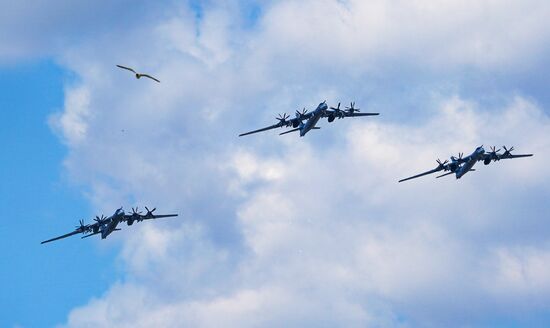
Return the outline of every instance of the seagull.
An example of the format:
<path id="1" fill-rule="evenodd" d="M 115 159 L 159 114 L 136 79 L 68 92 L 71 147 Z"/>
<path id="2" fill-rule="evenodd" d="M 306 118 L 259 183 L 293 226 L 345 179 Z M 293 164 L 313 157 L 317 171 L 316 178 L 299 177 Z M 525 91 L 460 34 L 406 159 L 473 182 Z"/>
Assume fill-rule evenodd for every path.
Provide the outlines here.
<path id="1" fill-rule="evenodd" d="M 145 74 L 137 73 L 134 69 L 120 65 L 116 65 L 117 67 L 128 70 L 134 73 L 136 78 L 139 79 L 142 77 L 147 77 L 155 81 L 160 83 L 161 82 L 157 79 L 147 74 Z"/>

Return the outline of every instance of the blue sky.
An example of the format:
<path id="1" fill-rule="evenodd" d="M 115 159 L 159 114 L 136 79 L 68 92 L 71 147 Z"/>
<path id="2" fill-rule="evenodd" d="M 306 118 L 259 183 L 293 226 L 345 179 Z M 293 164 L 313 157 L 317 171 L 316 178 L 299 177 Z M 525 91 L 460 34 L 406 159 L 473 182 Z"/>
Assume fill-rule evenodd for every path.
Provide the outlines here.
<path id="1" fill-rule="evenodd" d="M 24 326 L 51 326 L 63 320 L 67 312 L 76 304 L 83 304 L 92 296 L 100 294 L 116 276 L 115 255 L 84 243 L 75 243 L 70 246 L 58 244 L 45 248 L 38 243 L 45 238 L 70 230 L 79 218 L 89 218 L 92 213 L 79 187 L 67 181 L 62 163 L 67 151 L 49 127 L 48 118 L 52 113 L 60 110 L 63 105 L 63 81 L 68 78 L 60 67 L 47 60 L 38 60 L 2 68 L 0 83 L 2 90 L 1 107 L 5 109 L 3 117 L 4 126 L 2 130 L 3 168 L 1 172 L 2 186 L 0 197 L 5 219 L 0 234 L 2 249 L 7 250 L 0 263 L 5 284 L 1 299 L 0 325 L 6 327 L 16 324 Z"/>
<path id="2" fill-rule="evenodd" d="M 445 3 L 374 1 L 156 1 L 83 1 L 78 5 L 59 0 L 46 5 L 0 2 L 0 76 L 0 105 L 3 109 L 1 205 L 5 212 L 0 238 L 7 255 L 0 262 L 6 289 L 0 299 L 0 326 L 36 327 L 191 326 L 198 327 L 415 326 L 547 326 L 550 313 L 550 251 L 548 222 L 550 123 L 549 72 L 550 6 L 544 1 L 449 1 Z M 321 129 L 301 138 L 271 132 L 239 139 L 236 134 L 271 123 L 277 113 L 312 107 L 325 99 L 332 105 L 354 101 L 364 110 L 382 112 L 378 118 L 320 123 Z M 435 159 L 470 151 L 479 145 L 514 145 L 518 152 L 534 152 L 532 159 L 494 163 L 459 180 L 422 178 L 407 184 L 396 184 L 397 179 L 433 167 Z M 39 241 L 71 230 L 81 218 L 90 221 L 96 214 L 109 214 L 121 206 L 155 206 L 161 211 L 181 213 L 178 219 L 125 227 L 107 240 L 71 238 L 44 246 Z M 160 84 L 134 78 L 114 65 L 130 65 L 160 78 Z"/>

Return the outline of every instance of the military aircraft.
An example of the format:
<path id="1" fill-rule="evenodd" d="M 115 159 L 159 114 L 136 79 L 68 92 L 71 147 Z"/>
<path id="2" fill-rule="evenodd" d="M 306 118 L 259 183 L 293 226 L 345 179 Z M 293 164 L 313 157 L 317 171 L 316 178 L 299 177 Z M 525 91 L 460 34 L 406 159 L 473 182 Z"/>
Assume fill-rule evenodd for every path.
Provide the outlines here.
<path id="1" fill-rule="evenodd" d="M 472 168 L 478 161 L 482 161 L 486 165 L 490 164 L 493 160 L 495 162 L 504 159 L 509 159 L 534 156 L 532 154 L 512 155 L 511 152 L 514 148 L 508 149 L 503 145 L 504 151 L 501 155 L 499 152 L 501 149 L 496 150 L 496 147 L 491 147 L 491 152 L 486 152 L 482 145 L 476 148 L 473 153 L 463 158 L 463 153 L 459 153 L 458 157 L 451 156 L 449 161 L 446 160 L 442 163 L 438 158 L 435 162 L 439 163 L 437 167 L 429 171 L 407 178 L 398 181 L 401 182 L 406 181 L 426 175 L 442 171 L 450 171 L 435 178 L 438 178 L 449 175 L 454 173 L 456 175 L 456 179 L 460 179 L 462 176 L 471 171 L 476 171 Z"/>
<path id="2" fill-rule="evenodd" d="M 240 134 L 239 137 L 281 127 L 292 127 L 293 129 L 280 133 L 282 135 L 293 132 L 299 131 L 301 137 L 311 130 L 321 128 L 316 126 L 316 125 L 321 118 L 327 118 L 328 122 L 333 122 L 336 118 L 341 119 L 347 117 L 370 116 L 379 115 L 379 113 L 360 113 L 360 109 L 356 108 L 354 102 L 350 103 L 350 107 L 346 107 L 345 109 L 340 109 L 340 103 L 335 107 L 328 108 L 328 106 L 324 100 L 313 112 L 308 112 L 305 108 L 301 111 L 296 111 L 294 118 L 289 119 L 290 116 L 285 113 L 280 115 L 276 118 L 279 122 L 268 127 Z"/>
<path id="3" fill-rule="evenodd" d="M 97 234 L 101 234 L 101 238 L 104 239 L 113 232 L 122 230 L 116 226 L 122 222 L 126 222 L 128 226 L 132 225 L 135 222 L 140 222 L 145 220 L 179 216 L 177 214 L 157 215 L 153 214 L 156 208 L 149 210 L 146 206 L 145 208 L 147 212 L 143 215 L 139 212 L 137 207 L 132 209 L 132 214 L 126 214 L 122 208 L 117 209 L 113 215 L 109 217 L 104 217 L 103 215 L 100 217 L 96 216 L 95 220 L 96 222 L 92 224 L 84 224 L 83 220 L 79 220 L 79 226 L 76 226 L 75 230 L 67 234 L 44 241 L 40 242 L 42 244 L 65 238 L 80 233 L 85 234 L 80 238 L 86 238 Z"/>

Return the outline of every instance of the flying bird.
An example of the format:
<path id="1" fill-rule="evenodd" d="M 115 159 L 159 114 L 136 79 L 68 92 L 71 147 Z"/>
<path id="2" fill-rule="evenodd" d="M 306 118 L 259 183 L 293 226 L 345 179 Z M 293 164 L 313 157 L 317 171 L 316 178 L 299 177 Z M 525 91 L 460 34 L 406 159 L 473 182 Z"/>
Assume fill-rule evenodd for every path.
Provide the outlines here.
<path id="1" fill-rule="evenodd" d="M 123 69 L 128 70 L 134 73 L 136 78 L 136 79 L 140 79 L 142 77 L 146 77 L 151 79 L 159 83 L 160 83 L 160 81 L 152 76 L 147 74 L 137 73 L 134 69 L 120 65 L 115 65 L 118 67 Z"/>

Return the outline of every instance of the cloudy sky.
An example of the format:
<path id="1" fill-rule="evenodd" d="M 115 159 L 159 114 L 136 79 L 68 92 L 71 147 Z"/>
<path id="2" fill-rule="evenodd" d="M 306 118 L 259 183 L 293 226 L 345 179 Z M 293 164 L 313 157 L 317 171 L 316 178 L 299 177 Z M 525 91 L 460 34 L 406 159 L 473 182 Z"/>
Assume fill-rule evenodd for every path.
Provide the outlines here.
<path id="1" fill-rule="evenodd" d="M 550 2 L 543 0 L 431 0 L 129 1 L 0 1 L 0 104 L 3 116 L 0 204 L 4 212 L 0 233 L 0 245 L 4 251 L 0 264 L 4 285 L 0 298 L 0 327 L 513 327 L 550 325 L 550 125 Z M 319 123 L 321 129 L 301 138 L 293 134 L 279 137 L 279 130 L 241 138 L 237 134 L 274 123 L 275 114 L 314 107 L 325 98 L 330 105 L 355 101 L 363 111 L 381 112 L 381 116 Z M 72 238 L 42 246 L 39 241 L 70 231 L 79 220 L 135 206 L 157 206 L 159 212 L 178 212 L 179 218 L 128 226 L 104 240 Z M 514 146 L 518 153 L 535 153 L 534 157 L 481 166 L 461 179 L 426 177 L 399 185 L 396 180 L 435 167 L 435 159 L 468 152 L 480 145 Z M 129 65 L 158 77 L 162 83 L 134 78 L 114 65 Z"/>

